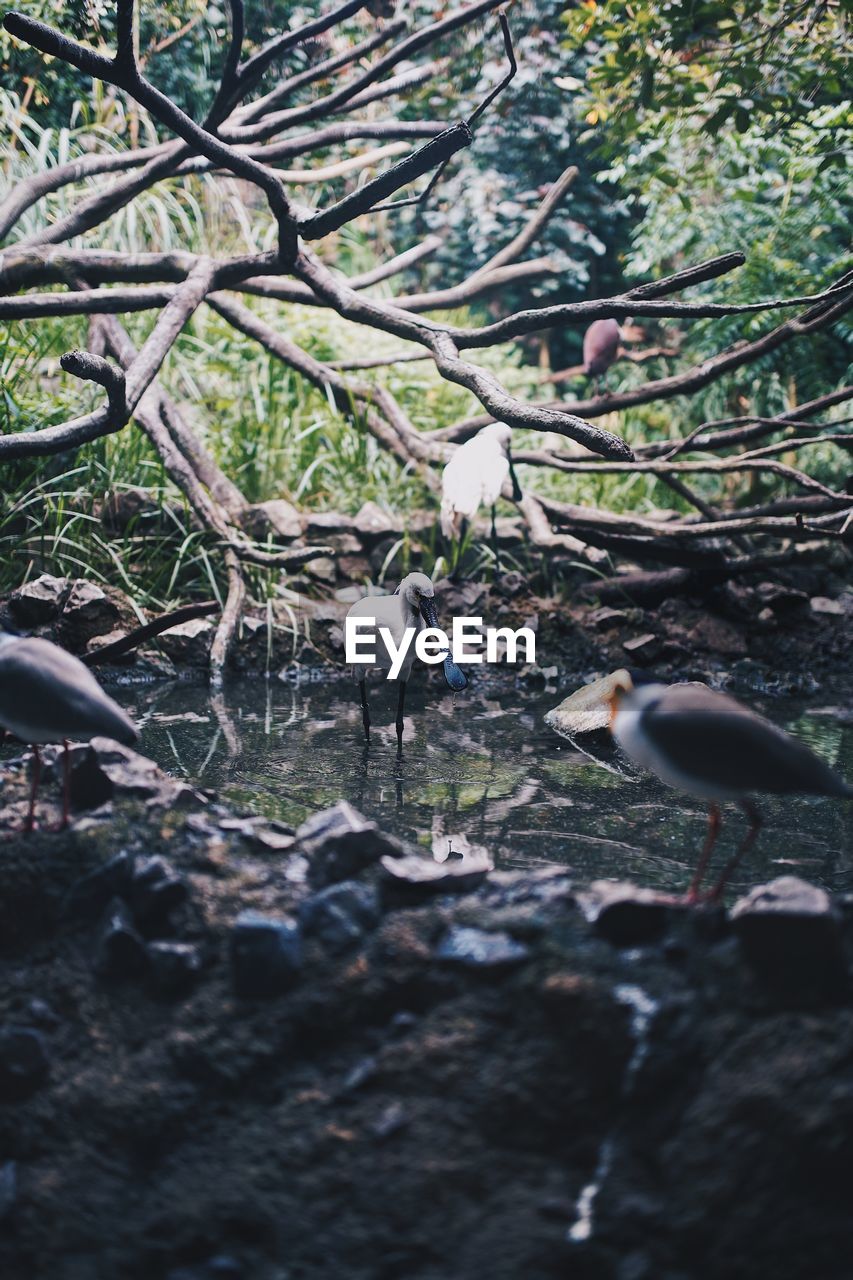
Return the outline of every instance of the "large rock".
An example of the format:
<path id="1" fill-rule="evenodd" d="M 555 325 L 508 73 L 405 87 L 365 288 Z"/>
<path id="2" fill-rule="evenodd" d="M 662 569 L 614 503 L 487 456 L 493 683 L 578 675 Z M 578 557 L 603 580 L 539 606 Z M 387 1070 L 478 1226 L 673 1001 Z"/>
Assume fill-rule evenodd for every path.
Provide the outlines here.
<path id="1" fill-rule="evenodd" d="M 840 915 L 826 891 L 795 876 L 784 876 L 754 888 L 732 907 L 731 920 L 745 957 L 763 983 L 781 996 L 796 1003 L 840 999 L 846 996 L 849 986 Z"/>
<path id="2" fill-rule="evenodd" d="M 418 896 L 429 894 L 467 892 L 478 887 L 493 869 L 492 858 L 485 852 L 473 853 L 462 859 L 456 859 L 440 862 L 416 854 L 400 857 L 383 856 L 381 864 L 385 881 L 395 889 L 409 895 Z"/>
<path id="3" fill-rule="evenodd" d="M 621 750 L 610 732 L 610 699 L 621 678 L 621 672 L 617 671 L 581 687 L 545 715 L 545 723 L 574 746 L 609 771 L 633 780 L 641 776 L 641 771 Z"/>
<path id="4" fill-rule="evenodd" d="M 307 935 L 316 936 L 329 951 L 337 953 L 359 943 L 368 931 L 374 928 L 380 919 L 380 907 L 378 894 L 374 886 L 354 881 L 344 881 L 326 887 L 302 903 L 299 910 L 299 921 Z"/>
<path id="5" fill-rule="evenodd" d="M 70 786 L 71 802 L 75 810 L 96 808 L 117 796 L 140 799 L 148 803 L 168 807 L 182 807 L 206 803 L 203 797 L 185 783 L 162 772 L 156 764 L 133 750 L 107 738 L 94 737 L 89 744 L 73 748 Z"/>
<path id="6" fill-rule="evenodd" d="M 118 629 L 121 622 L 133 616 L 133 612 L 127 598 L 113 588 L 108 591 L 93 583 L 85 580 L 77 580 L 73 584 L 65 600 L 59 620 L 58 635 L 63 645 L 75 652 L 83 652 L 94 637 L 103 636 Z"/>
<path id="7" fill-rule="evenodd" d="M 197 618 L 174 626 L 161 633 L 158 639 L 158 644 L 171 660 L 180 665 L 205 668 L 208 664 L 210 651 L 216 629 L 214 623 L 206 618 Z"/>
<path id="8" fill-rule="evenodd" d="M 380 831 L 375 823 L 366 819 L 343 800 L 336 805 L 313 816 L 296 831 L 296 844 L 306 855 L 309 865 L 308 878 L 314 885 L 321 886 L 352 878 L 366 867 L 377 862 L 384 856 L 399 857 L 407 851 L 400 842 Z"/>
<path id="9" fill-rule="evenodd" d="M 299 925 L 288 917 L 268 916 L 253 910 L 245 910 L 238 916 L 231 933 L 231 963 L 235 990 L 238 995 L 245 998 L 268 997 L 284 993 L 292 987 L 299 977 L 303 962 L 302 940 Z"/>
<path id="10" fill-rule="evenodd" d="M 685 903 L 669 895 L 628 882 L 600 880 L 592 882 L 587 890 L 578 894 L 577 899 L 585 916 L 599 934 L 617 946 L 634 946 L 656 941 L 662 937 L 673 920 L 675 914 L 684 912 L 687 908 Z"/>
<path id="11" fill-rule="evenodd" d="M 54 621 L 58 616 L 66 596 L 70 590 L 70 581 L 66 578 L 56 577 L 49 574 L 44 574 L 16 590 L 9 599 L 9 608 L 17 624 L 26 628 L 43 625 Z"/>
<path id="12" fill-rule="evenodd" d="M 290 541 L 301 536 L 303 531 L 303 521 L 295 507 L 284 499 L 273 499 L 249 506 L 242 520 L 243 527 L 250 536 L 262 541 L 272 533 L 278 539 Z"/>

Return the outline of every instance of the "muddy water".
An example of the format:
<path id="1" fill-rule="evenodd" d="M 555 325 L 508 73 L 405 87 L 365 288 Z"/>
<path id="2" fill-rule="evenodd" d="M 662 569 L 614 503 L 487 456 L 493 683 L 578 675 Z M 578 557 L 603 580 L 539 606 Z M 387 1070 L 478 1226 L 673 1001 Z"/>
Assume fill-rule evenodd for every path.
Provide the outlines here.
<path id="1" fill-rule="evenodd" d="M 542 716 L 570 690 L 531 691 L 508 686 L 497 692 L 440 693 L 436 682 L 413 681 L 408 700 L 403 760 L 396 760 L 393 689 L 379 683 L 370 694 L 375 726 L 370 751 L 364 749 L 357 698 L 347 681 L 295 685 L 260 678 L 231 684 L 214 700 L 202 688 L 183 684 L 123 692 L 122 699 L 142 723 L 142 749 L 169 771 L 214 789 L 232 804 L 296 824 L 311 813 L 344 797 L 376 822 L 443 859 L 451 848 L 486 847 L 501 867 L 567 864 L 580 878 L 629 877 L 672 890 L 684 886 L 706 825 L 702 806 L 650 779 L 629 781 L 594 762 L 544 726 Z M 853 806 L 814 798 L 766 799 L 761 806 L 767 821 L 758 846 L 736 886 L 792 871 L 837 890 L 853 889 Z M 853 724 L 849 713 L 824 696 L 810 705 L 773 700 L 753 703 L 853 778 Z M 739 811 L 731 806 L 718 849 L 720 859 L 732 850 L 744 827 Z"/>

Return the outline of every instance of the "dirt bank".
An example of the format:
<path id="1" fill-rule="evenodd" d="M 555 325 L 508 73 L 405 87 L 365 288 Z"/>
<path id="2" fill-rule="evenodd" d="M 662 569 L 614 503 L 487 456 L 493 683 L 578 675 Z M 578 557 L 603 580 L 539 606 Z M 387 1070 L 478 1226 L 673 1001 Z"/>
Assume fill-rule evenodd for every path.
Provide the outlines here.
<path id="1" fill-rule="evenodd" d="M 298 833 L 231 814 L 124 752 L 102 745 L 76 758 L 77 805 L 106 802 L 99 811 L 80 811 L 71 832 L 3 838 L 0 872 L 0 1270 L 6 1280 L 198 1280 L 238 1276 L 253 1280 L 514 1280 L 574 1276 L 622 1280 L 847 1279 L 853 1270 L 847 1189 L 853 1170 L 853 1009 L 847 977 L 848 908 L 795 881 L 725 916 L 720 910 L 686 911 L 633 891 L 577 886 L 561 871 L 487 873 L 480 865 L 448 864 L 440 881 L 424 884 L 393 842 L 345 809 L 315 819 Z M 25 778 L 13 771 L 0 826 L 19 816 Z"/>

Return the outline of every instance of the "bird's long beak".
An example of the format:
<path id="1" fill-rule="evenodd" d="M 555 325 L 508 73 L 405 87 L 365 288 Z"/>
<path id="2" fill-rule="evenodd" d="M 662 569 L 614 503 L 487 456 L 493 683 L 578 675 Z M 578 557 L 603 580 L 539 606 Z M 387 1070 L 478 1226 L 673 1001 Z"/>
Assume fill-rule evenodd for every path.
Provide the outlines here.
<path id="1" fill-rule="evenodd" d="M 511 453 L 508 453 L 509 472 L 512 484 L 512 499 L 516 502 L 520 502 L 523 496 L 515 471 Z"/>
<path id="2" fill-rule="evenodd" d="M 446 682 L 449 688 L 458 692 L 465 688 L 468 683 L 468 678 L 448 653 L 443 662 L 443 669 Z M 434 598 L 430 597 L 420 597 L 420 611 L 422 617 L 428 626 L 438 628 L 439 624 Z"/>

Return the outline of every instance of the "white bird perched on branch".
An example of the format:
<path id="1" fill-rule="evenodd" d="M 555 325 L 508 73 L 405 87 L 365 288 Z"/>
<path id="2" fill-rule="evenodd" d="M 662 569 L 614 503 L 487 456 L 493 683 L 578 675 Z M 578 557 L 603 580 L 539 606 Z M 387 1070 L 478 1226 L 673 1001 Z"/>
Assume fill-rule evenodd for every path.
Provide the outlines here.
<path id="1" fill-rule="evenodd" d="M 513 466 L 510 446 L 512 431 L 507 424 L 498 422 L 482 428 L 474 437 L 457 448 L 444 470 L 442 483 L 441 530 L 447 539 L 457 541 L 463 536 L 466 522 L 472 519 L 482 504 L 491 507 L 492 539 L 496 562 L 498 557 L 495 521 L 495 507 L 507 478 L 511 477 L 514 501 L 520 501 L 522 496 Z"/>
<path id="2" fill-rule="evenodd" d="M 347 619 L 356 618 L 373 620 L 373 633 L 365 631 L 362 638 L 366 648 L 369 640 L 376 658 L 375 665 L 388 672 L 397 671 L 388 678 L 398 681 L 398 701 L 396 721 L 398 752 L 402 751 L 403 718 L 406 686 L 415 659 L 415 646 L 411 642 L 401 658 L 400 651 L 408 627 L 416 633 L 426 627 L 435 628 L 439 626 L 436 609 L 434 587 L 430 578 L 422 573 L 414 572 L 405 576 L 393 596 L 368 596 L 355 603 L 348 612 Z M 367 666 L 360 664 L 351 667 L 352 676 L 359 684 L 365 738 L 369 743 L 371 722 L 366 693 Z M 443 661 L 445 680 L 451 689 L 458 691 L 467 686 L 467 678 L 448 654 Z M 380 632 L 381 627 L 387 630 L 394 648 L 394 654 Z"/>
<path id="3" fill-rule="evenodd" d="M 25 832 L 33 831 L 35 802 L 41 771 L 40 744 L 63 742 L 63 827 L 67 825 L 69 816 L 69 771 L 68 740 L 88 740 L 95 736 L 105 736 L 129 745 L 137 740 L 137 729 L 125 712 L 105 693 L 91 673 L 80 660 L 49 641 L 37 637 L 25 638 L 0 631 L 0 726 L 33 749 L 34 759 L 33 776 Z"/>

